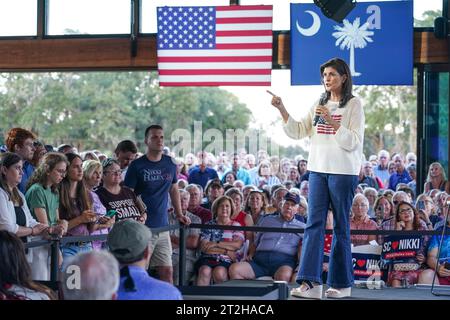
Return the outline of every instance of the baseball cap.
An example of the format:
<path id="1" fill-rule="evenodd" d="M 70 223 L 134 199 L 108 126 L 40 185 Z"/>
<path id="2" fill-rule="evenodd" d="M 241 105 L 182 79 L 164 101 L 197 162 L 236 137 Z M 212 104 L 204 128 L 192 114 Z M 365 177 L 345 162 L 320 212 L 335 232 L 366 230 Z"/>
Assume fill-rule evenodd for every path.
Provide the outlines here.
<path id="1" fill-rule="evenodd" d="M 121 262 L 134 262 L 144 251 L 150 243 L 152 235 L 150 229 L 146 226 L 132 219 L 128 219 L 117 222 L 109 233 L 107 239 L 108 246 L 112 254 Z"/>
<path id="2" fill-rule="evenodd" d="M 205 193 L 208 194 L 209 189 L 214 187 L 217 188 L 223 188 L 223 186 L 220 180 L 218 179 L 211 179 L 213 180 L 209 180 L 206 186 Z"/>
<path id="3" fill-rule="evenodd" d="M 295 193 L 289 192 L 284 196 L 284 200 L 289 200 L 295 203 L 295 204 L 299 204 L 300 202 L 300 196 Z"/>

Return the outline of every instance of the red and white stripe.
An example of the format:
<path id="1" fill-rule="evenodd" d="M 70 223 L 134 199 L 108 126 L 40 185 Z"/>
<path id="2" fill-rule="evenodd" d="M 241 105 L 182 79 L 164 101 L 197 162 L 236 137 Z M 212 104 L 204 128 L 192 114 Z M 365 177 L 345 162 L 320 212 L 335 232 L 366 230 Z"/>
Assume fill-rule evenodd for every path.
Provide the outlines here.
<path id="1" fill-rule="evenodd" d="M 272 6 L 258 5 L 256 6 L 224 6 L 216 7 L 216 48 L 209 50 L 157 50 L 158 58 L 159 81 L 161 86 L 270 86 L 271 82 L 272 56 Z"/>
<path id="2" fill-rule="evenodd" d="M 336 134 L 336 132 L 332 126 L 328 124 L 317 124 L 317 133 L 320 134 L 325 134 L 332 135 Z M 331 118 L 339 123 L 341 123 L 342 117 L 342 115 L 332 115 Z"/>

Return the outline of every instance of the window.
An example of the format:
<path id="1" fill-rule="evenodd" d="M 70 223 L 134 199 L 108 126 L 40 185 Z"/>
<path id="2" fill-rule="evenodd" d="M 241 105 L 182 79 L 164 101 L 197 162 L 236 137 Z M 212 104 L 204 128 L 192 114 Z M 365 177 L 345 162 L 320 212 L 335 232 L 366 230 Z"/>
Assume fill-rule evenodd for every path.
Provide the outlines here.
<path id="1" fill-rule="evenodd" d="M 273 30 L 290 30 L 290 3 L 312 3 L 312 0 L 241 0 L 240 5 L 253 5 L 264 4 L 268 5 L 272 4 L 274 9 L 273 16 Z M 443 0 L 429 0 L 425 1 L 421 0 L 414 0 L 414 11 L 415 27 L 433 27 L 434 17 L 441 15 Z M 374 0 L 359 0 L 356 2 L 365 2 L 372 1 Z M 394 1 L 392 0 L 378 0 L 381 1 Z M 428 13 L 424 15 L 427 11 L 434 11 Z M 436 15 L 436 11 L 438 11 L 439 15 Z"/>
<path id="2" fill-rule="evenodd" d="M 13 1 L 0 1 L 0 36 L 37 36 L 37 0 L 15 0 Z"/>
<path id="3" fill-rule="evenodd" d="M 131 0 L 47 0 L 47 6 L 48 10 L 47 31 L 47 35 L 60 35 L 83 34 L 89 35 L 94 34 L 129 34 L 131 31 Z"/>
<path id="4" fill-rule="evenodd" d="M 230 2 L 229 0 L 188 0 L 190 1 L 182 0 L 142 0 L 141 15 L 141 33 L 157 33 L 156 8 L 160 6 L 228 6 Z"/>
<path id="5" fill-rule="evenodd" d="M 437 161 L 443 166 L 448 177 L 449 155 L 449 72 L 427 72 L 425 75 L 425 112 L 426 116 L 424 119 L 425 148 L 426 158 L 425 162 L 427 171 L 430 163 Z"/>

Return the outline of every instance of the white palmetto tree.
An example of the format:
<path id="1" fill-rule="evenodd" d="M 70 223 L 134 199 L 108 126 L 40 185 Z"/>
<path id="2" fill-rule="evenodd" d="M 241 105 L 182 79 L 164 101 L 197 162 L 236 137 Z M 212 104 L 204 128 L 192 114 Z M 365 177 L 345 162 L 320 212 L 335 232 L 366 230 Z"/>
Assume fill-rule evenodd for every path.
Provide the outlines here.
<path id="1" fill-rule="evenodd" d="M 331 35 L 337 39 L 335 45 L 340 47 L 341 50 L 348 49 L 350 50 L 350 65 L 349 65 L 352 76 L 358 76 L 362 74 L 355 71 L 355 65 L 354 48 L 364 48 L 368 42 L 374 42 L 369 36 L 373 36 L 374 32 L 368 30 L 369 25 L 367 22 L 360 26 L 360 19 L 361 18 L 357 17 L 352 24 L 346 19 L 343 20 L 343 26 L 334 26 L 335 31 Z"/>

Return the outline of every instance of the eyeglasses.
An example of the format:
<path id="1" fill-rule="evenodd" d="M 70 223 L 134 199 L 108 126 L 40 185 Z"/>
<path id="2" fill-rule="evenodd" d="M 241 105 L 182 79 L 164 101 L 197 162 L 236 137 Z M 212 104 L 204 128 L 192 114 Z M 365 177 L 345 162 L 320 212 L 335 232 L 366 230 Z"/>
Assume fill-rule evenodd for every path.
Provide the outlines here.
<path id="1" fill-rule="evenodd" d="M 105 173 L 110 173 L 112 175 L 117 176 L 121 175 L 122 172 L 119 170 L 117 171 L 105 171 Z"/>
<path id="2" fill-rule="evenodd" d="M 65 176 L 67 172 L 68 171 L 61 169 L 55 169 L 57 172 L 63 176 Z"/>
<path id="3" fill-rule="evenodd" d="M 357 208 L 358 207 L 359 208 L 363 208 L 367 207 L 367 204 L 353 204 L 352 207 Z"/>

